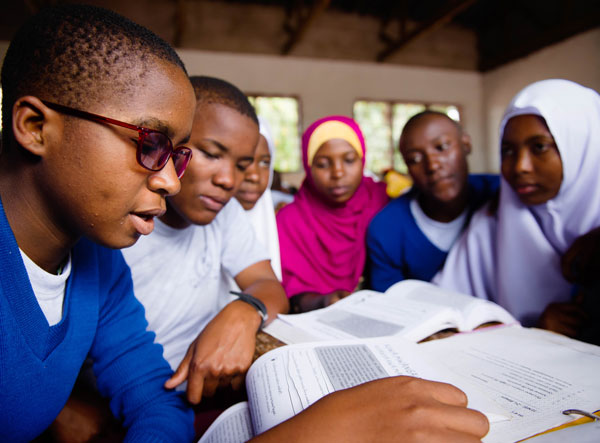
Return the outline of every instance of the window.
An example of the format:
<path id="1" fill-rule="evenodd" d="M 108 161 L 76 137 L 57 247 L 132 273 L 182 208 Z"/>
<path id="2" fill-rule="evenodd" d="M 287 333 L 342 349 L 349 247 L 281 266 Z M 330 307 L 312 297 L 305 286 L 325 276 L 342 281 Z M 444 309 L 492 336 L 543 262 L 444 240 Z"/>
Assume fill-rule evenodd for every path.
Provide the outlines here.
<path id="1" fill-rule="evenodd" d="M 249 95 L 249 100 L 255 108 L 258 115 L 267 120 L 271 129 L 276 151 L 274 168 L 280 172 L 294 172 L 302 169 L 299 143 L 300 139 L 299 134 L 299 102 L 297 98 L 286 96 L 271 96 Z"/>
<path id="2" fill-rule="evenodd" d="M 359 100 L 354 103 L 354 117 L 362 129 L 368 149 L 367 153 L 366 166 L 370 171 L 379 174 L 391 168 L 403 173 L 407 172 L 406 166 L 397 148 L 401 132 L 406 122 L 414 115 L 427 109 L 443 112 L 456 121 L 461 121 L 458 106 L 444 104 L 377 101 Z"/>

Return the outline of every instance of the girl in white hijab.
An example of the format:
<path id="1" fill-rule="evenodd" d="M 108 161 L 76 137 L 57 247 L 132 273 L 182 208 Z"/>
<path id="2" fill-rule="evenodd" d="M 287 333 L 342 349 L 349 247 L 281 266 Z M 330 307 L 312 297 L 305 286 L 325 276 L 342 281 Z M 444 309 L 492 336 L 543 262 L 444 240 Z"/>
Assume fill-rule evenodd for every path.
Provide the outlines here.
<path id="1" fill-rule="evenodd" d="M 244 179 L 237 192 L 236 197 L 245 210 L 249 217 L 259 240 L 268 251 L 271 258 L 271 265 L 277 277 L 281 280 L 281 265 L 278 236 L 273 203 L 270 190 L 273 178 L 274 152 L 274 145 L 270 130 L 265 119 L 259 116 L 259 125 L 260 135 L 254 158 L 253 164 L 246 170 Z"/>
<path id="2" fill-rule="evenodd" d="M 549 304 L 559 303 L 567 317 L 581 317 L 583 313 L 571 302 L 572 286 L 561 274 L 561 257 L 577 238 L 600 225 L 600 97 L 597 92 L 566 80 L 544 80 L 529 85 L 515 96 L 506 110 L 500 126 L 502 169 L 501 189 L 496 215 L 489 215 L 494 210 L 486 206 L 476 214 L 461 239 L 450 252 L 443 270 L 432 280 L 443 287 L 494 301 L 507 309 L 525 326 L 535 325 Z"/>

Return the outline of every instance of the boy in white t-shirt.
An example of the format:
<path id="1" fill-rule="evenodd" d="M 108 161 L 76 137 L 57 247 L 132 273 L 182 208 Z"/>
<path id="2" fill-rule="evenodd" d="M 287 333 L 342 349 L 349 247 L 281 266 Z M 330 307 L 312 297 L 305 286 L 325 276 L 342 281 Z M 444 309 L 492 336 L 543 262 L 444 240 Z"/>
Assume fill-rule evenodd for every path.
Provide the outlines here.
<path id="1" fill-rule="evenodd" d="M 241 290 L 264 303 L 268 320 L 288 310 L 287 298 L 270 265 L 268 252 L 257 239 L 252 226 L 242 207 L 233 197 L 243 178 L 245 169 L 252 164 L 259 134 L 257 117 L 246 96 L 233 85 L 218 79 L 206 77 L 191 77 L 197 99 L 196 115 L 189 145 L 194 153 L 182 182 L 180 194 L 168 199 L 167 213 L 156 222 L 155 231 L 133 247 L 123 251 L 132 272 L 135 294 L 145 307 L 149 328 L 157 334 L 157 341 L 163 345 L 165 358 L 176 372 L 165 386 L 171 389 L 187 381 L 187 398 L 192 403 L 199 403 L 203 396 L 211 396 L 218 386 L 230 384 L 235 388 L 241 386 L 245 373 L 252 361 L 255 345 L 255 336 L 263 321 L 261 310 L 249 303 L 231 296 L 221 277 L 223 272 L 233 277 Z"/>

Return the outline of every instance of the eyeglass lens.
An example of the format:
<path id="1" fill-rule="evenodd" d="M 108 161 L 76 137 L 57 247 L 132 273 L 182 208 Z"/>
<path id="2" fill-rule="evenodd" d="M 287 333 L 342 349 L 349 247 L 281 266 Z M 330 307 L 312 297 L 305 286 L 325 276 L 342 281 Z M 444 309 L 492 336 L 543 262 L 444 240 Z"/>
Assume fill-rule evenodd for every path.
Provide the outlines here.
<path id="1" fill-rule="evenodd" d="M 139 161 L 147 168 L 153 170 L 159 170 L 164 167 L 172 154 L 176 172 L 179 178 L 182 176 L 189 161 L 191 152 L 187 149 L 180 148 L 172 152 L 172 145 L 167 136 L 159 132 L 150 132 L 141 134 L 141 148 L 139 151 Z"/>

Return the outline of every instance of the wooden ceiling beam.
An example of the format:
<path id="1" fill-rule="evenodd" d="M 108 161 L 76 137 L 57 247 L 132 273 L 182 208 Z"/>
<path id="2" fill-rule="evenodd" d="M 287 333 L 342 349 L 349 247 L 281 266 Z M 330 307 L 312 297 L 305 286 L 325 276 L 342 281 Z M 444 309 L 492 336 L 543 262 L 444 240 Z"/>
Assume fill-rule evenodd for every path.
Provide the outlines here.
<path id="1" fill-rule="evenodd" d="M 292 50 L 301 40 L 308 29 L 317 17 L 321 15 L 330 4 L 332 0 L 316 0 L 309 13 L 304 18 L 300 20 L 295 29 L 291 30 L 291 35 L 283 46 L 281 52 L 282 55 L 288 55 Z"/>
<path id="2" fill-rule="evenodd" d="M 443 26 L 448 23 L 457 15 L 475 3 L 478 0 L 458 0 L 448 5 L 441 13 L 429 20 L 416 27 L 416 28 L 405 36 L 396 41 L 391 43 L 377 55 L 376 60 L 378 62 L 383 62 L 410 42 L 415 39 L 433 31 Z"/>
<path id="3" fill-rule="evenodd" d="M 183 40 L 183 36 L 185 35 L 186 27 L 186 17 L 185 0 L 176 0 L 176 9 L 174 21 L 174 32 L 173 43 L 174 47 L 178 48 L 182 46 Z"/>

